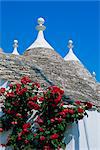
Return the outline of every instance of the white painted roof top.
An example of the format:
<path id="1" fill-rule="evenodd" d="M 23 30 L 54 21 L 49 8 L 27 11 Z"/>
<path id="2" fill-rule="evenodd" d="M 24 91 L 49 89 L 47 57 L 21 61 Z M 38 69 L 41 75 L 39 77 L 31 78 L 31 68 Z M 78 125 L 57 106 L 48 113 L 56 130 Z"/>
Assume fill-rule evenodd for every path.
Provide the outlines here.
<path id="1" fill-rule="evenodd" d="M 36 26 L 36 30 L 38 30 L 38 35 L 36 39 L 32 44 L 32 45 L 27 48 L 27 50 L 30 49 L 39 47 L 46 48 L 55 49 L 45 40 L 43 32 L 46 28 L 43 24 L 44 24 L 45 20 L 42 18 L 38 18 L 37 22 L 38 22 L 39 25 Z"/>
<path id="2" fill-rule="evenodd" d="M 71 60 L 76 61 L 80 62 L 81 61 L 77 58 L 72 49 L 73 47 L 73 41 L 71 40 L 69 40 L 68 43 L 69 52 L 68 53 L 64 58 L 65 61 L 73 61 Z"/>
<path id="3" fill-rule="evenodd" d="M 16 40 L 14 40 L 14 44 L 13 45 L 14 49 L 12 53 L 12 54 L 17 55 L 19 55 L 17 48 L 18 48 L 18 41 Z"/>

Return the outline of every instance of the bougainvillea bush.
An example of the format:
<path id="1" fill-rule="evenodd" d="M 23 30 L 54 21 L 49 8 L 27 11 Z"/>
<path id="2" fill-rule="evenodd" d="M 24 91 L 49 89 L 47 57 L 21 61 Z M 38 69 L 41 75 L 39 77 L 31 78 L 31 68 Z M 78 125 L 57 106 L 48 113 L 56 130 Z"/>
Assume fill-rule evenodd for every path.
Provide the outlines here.
<path id="1" fill-rule="evenodd" d="M 11 129 L 11 133 L 8 138 L 6 146 L 10 146 L 15 150 L 48 150 L 58 150 L 62 147 L 64 150 L 65 145 L 63 142 L 64 134 L 66 127 L 68 123 L 72 123 L 81 119 L 86 115 L 87 115 L 86 110 L 92 108 L 92 104 L 88 102 L 84 103 L 83 103 L 79 101 L 73 101 L 69 100 L 69 102 L 64 103 L 64 90 L 56 86 L 45 87 L 44 85 L 40 85 L 39 83 L 33 82 L 27 77 L 23 77 L 20 83 L 10 84 L 8 89 L 6 90 L 3 88 L 0 89 L 0 94 L 2 98 L 3 95 L 4 101 L 4 107 L 2 107 L 2 112 L 3 110 L 4 114 L 1 119 L 1 124 L 0 131 L 2 132 Z"/>

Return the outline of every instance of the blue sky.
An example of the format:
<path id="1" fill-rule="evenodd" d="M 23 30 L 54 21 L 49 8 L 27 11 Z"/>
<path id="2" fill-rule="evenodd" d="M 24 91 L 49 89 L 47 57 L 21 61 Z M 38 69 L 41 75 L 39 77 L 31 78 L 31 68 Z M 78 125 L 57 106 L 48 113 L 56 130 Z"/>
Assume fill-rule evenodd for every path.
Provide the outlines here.
<path id="1" fill-rule="evenodd" d="M 99 25 L 100 27 L 99 16 L 99 11 L 100 5 L 99 1 L 56 1 L 58 0 L 52 1 L 41 1 L 43 0 L 37 1 L 7 1 L 1 0 L 0 2 L 1 6 L 0 21 L 0 31 L 1 35 L 0 42 L 0 47 L 2 47 L 3 48 L 5 52 L 12 52 L 13 48 L 12 46 L 13 44 L 13 40 L 16 39 L 19 41 L 19 47 L 18 49 L 21 55 L 24 52 L 36 38 L 37 34 L 37 30 L 36 32 L 35 27 L 37 24 L 37 18 L 41 16 L 45 18 L 45 26 L 47 27 L 45 31 L 45 37 L 47 40 L 55 49 L 62 57 L 64 57 L 68 51 L 67 44 L 69 39 L 72 39 L 74 43 L 74 51 L 77 56 L 85 66 L 90 72 L 95 71 L 97 80 L 100 81 L 100 43 L 99 45 L 100 37 L 100 32 Z"/>

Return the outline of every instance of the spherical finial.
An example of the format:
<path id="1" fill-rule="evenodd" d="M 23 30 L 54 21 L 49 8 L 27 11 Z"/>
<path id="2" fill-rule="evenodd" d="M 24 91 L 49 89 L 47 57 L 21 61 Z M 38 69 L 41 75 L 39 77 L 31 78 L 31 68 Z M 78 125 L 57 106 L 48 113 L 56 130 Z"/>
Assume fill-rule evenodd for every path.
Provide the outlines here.
<path id="1" fill-rule="evenodd" d="M 43 25 L 45 21 L 41 16 L 39 19 L 38 17 L 38 21 L 37 19 L 39 25 L 36 26 L 36 30 L 41 31 L 43 31 L 47 28 Z"/>
<path id="2" fill-rule="evenodd" d="M 44 24 L 45 20 L 41 17 L 40 18 L 39 17 L 37 21 L 38 23 L 40 25 Z"/>
<path id="3" fill-rule="evenodd" d="M 96 74 L 93 70 L 92 76 L 95 77 L 96 77 Z"/>
<path id="4" fill-rule="evenodd" d="M 69 44 L 73 44 L 73 41 L 71 40 L 68 41 Z"/>
<path id="5" fill-rule="evenodd" d="M 68 48 L 72 49 L 74 46 L 73 47 L 73 42 L 74 41 L 70 40 L 68 42 Z"/>
<path id="6" fill-rule="evenodd" d="M 14 47 L 18 47 L 18 40 L 14 40 L 13 48 Z"/>
<path id="7" fill-rule="evenodd" d="M 19 40 L 14 40 L 14 44 L 15 42 L 17 45 L 18 41 Z"/>

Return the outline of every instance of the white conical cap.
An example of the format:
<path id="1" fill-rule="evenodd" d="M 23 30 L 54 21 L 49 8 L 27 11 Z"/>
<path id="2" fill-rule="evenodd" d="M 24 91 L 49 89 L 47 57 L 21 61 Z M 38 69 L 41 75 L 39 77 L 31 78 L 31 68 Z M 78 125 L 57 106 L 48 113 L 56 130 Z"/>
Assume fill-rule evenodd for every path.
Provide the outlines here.
<path id="1" fill-rule="evenodd" d="M 73 49 L 73 41 L 71 40 L 69 40 L 68 43 L 69 52 L 68 53 L 64 58 L 65 61 L 73 61 L 71 60 L 76 61 L 80 62 L 81 61 L 77 58 L 72 49 Z"/>
<path id="2" fill-rule="evenodd" d="M 48 48 L 53 49 L 51 45 L 45 40 L 43 32 L 46 28 L 43 24 L 44 24 L 45 20 L 42 18 L 38 18 L 37 22 L 38 22 L 39 25 L 36 26 L 36 30 L 38 30 L 38 35 L 36 39 L 32 44 L 32 45 L 27 48 L 28 51 L 28 49 L 37 48 Z"/>
<path id="3" fill-rule="evenodd" d="M 19 55 L 17 48 L 18 48 L 18 41 L 16 40 L 14 40 L 14 44 L 13 45 L 14 49 L 12 53 L 12 54 L 17 55 Z"/>

